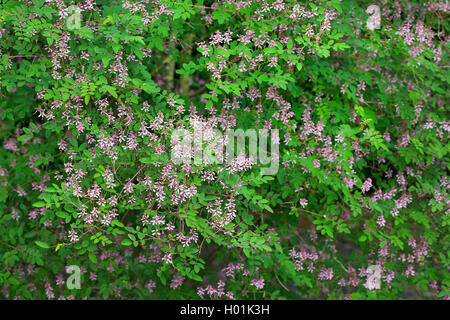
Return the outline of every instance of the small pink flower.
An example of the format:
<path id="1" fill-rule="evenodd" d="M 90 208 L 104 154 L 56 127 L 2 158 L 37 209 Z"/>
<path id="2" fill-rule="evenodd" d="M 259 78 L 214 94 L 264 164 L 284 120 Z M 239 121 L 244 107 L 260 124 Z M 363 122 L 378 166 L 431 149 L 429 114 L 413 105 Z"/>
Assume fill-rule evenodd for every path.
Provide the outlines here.
<path id="1" fill-rule="evenodd" d="M 255 279 L 251 281 L 251 285 L 255 286 L 256 288 L 261 289 L 264 287 L 264 280 L 265 279 L 261 278 L 257 280 Z"/>
<path id="2" fill-rule="evenodd" d="M 363 194 L 364 193 L 368 191 L 369 191 L 372 186 L 372 182 L 371 178 L 368 178 L 364 183 L 361 189 L 362 189 Z"/>

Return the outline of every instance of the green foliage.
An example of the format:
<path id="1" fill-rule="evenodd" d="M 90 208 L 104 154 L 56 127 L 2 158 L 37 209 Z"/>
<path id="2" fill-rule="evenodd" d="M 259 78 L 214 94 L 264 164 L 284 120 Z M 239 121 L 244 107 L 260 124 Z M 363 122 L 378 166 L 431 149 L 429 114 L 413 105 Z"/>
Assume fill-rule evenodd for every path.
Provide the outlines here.
<path id="1" fill-rule="evenodd" d="M 387 299 L 414 298 L 449 298 L 449 171 L 448 52 L 448 11 L 442 3 L 415 1 L 404 3 L 377 2 L 383 13 L 380 29 L 371 30 L 366 26 L 368 1 L 202 1 L 95 1 L 31 1 L 3 0 L 0 9 L 0 298 L 178 299 L 219 298 L 260 299 Z M 203 129 L 277 129 L 280 134 L 280 164 L 275 175 L 261 175 L 261 165 L 210 163 L 174 164 L 171 158 L 171 133 L 176 129 L 193 129 L 195 120 L 200 121 Z M 82 268 L 82 289 L 67 289 L 65 268 L 73 264 Z M 66 10 L 71 5 L 82 6 L 81 29 L 68 28 Z M 381 268 L 381 288 L 370 288 L 366 269 L 373 264 Z"/>

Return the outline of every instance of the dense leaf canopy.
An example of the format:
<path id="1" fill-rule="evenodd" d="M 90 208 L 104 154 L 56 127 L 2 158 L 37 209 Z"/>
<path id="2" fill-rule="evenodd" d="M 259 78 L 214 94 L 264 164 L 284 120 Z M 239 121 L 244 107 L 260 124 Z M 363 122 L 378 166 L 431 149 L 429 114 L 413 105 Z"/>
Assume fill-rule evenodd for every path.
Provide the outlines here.
<path id="1" fill-rule="evenodd" d="M 270 0 L 222 1 L 160 0 L 4 0 L 0 2 L 0 298 L 11 299 L 356 299 L 449 298 L 449 132 L 448 83 L 449 3 L 445 1 Z M 279 133 L 279 141 L 271 140 L 271 148 L 279 147 L 279 157 L 271 158 L 280 165 L 274 174 L 260 174 L 264 165 L 243 154 L 229 163 L 174 163 L 171 153 L 175 147 L 171 134 L 178 129 L 209 131 L 264 129 Z M 80 289 L 68 286 L 66 266 L 78 266 L 81 273 Z"/>

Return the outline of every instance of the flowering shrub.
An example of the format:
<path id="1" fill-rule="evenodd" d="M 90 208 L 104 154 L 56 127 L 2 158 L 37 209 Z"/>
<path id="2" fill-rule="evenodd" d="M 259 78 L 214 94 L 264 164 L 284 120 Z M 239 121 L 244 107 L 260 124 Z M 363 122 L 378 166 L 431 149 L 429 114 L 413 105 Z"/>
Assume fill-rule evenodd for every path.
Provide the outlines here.
<path id="1" fill-rule="evenodd" d="M 250 0 L 246 1 L 136 0 L 2 0 L 0 10 L 0 297 L 8 299 L 345 299 L 449 298 L 449 165 L 448 52 L 448 1 L 330 1 Z M 173 162 L 173 130 L 194 128 L 198 130 L 259 129 L 278 130 L 279 159 L 279 167 L 274 174 L 261 174 L 263 165 L 242 154 L 229 163 Z M 78 266 L 82 276 L 78 288 L 67 286 L 66 266 Z"/>

